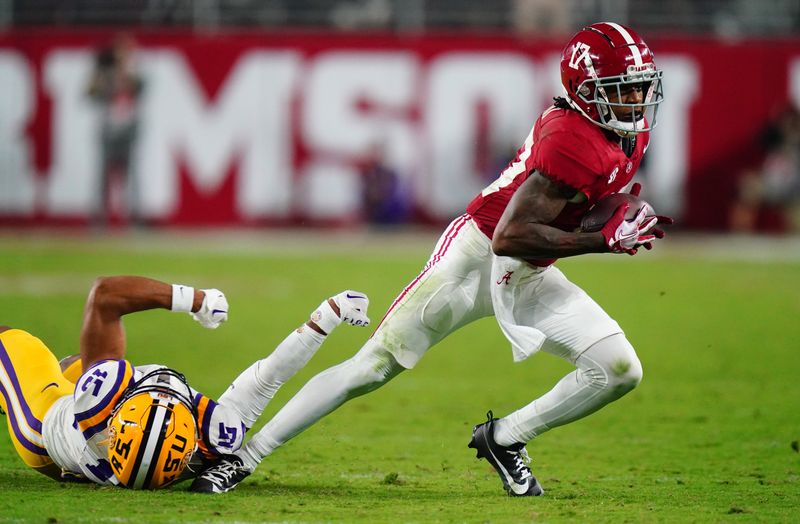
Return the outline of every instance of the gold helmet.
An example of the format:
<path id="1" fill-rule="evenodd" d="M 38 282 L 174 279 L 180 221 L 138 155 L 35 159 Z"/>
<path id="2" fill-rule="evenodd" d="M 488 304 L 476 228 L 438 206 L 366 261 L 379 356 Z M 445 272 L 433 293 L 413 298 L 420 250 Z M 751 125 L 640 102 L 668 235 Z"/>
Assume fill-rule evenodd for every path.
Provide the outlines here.
<path id="1" fill-rule="evenodd" d="M 187 465 L 197 447 L 197 434 L 196 413 L 191 398 L 191 391 L 183 375 L 169 368 L 161 368 L 144 375 L 133 387 L 126 391 L 111 416 L 108 427 L 109 437 L 108 457 L 115 475 L 121 485 L 134 489 L 156 489 L 164 487 L 177 480 Z"/>

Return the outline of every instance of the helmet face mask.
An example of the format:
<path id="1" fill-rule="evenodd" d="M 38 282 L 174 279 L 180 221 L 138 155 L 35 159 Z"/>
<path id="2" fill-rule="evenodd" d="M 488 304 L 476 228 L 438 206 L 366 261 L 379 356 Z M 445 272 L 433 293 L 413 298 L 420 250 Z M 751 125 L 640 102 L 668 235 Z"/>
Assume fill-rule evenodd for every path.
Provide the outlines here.
<path id="1" fill-rule="evenodd" d="M 594 105 L 597 109 L 600 125 L 621 134 L 634 133 L 651 130 L 656 125 L 658 109 L 663 98 L 662 80 L 663 72 L 658 70 L 653 66 L 652 71 L 646 71 L 612 77 L 605 77 L 595 81 L 590 79 L 585 80 L 577 91 L 579 96 L 585 103 Z M 643 98 L 642 103 L 623 103 L 625 93 L 629 90 L 641 87 Z M 583 96 L 586 92 L 590 93 L 589 97 Z"/>
<path id="2" fill-rule="evenodd" d="M 196 414 L 191 399 L 191 391 L 182 374 L 163 367 L 146 374 L 131 388 L 124 395 L 113 412 L 108 426 L 109 438 L 108 456 L 114 473 L 121 485 L 134 489 L 157 489 L 168 485 L 178 479 L 190 460 L 197 446 L 197 433 Z"/>
<path id="3" fill-rule="evenodd" d="M 583 115 L 597 125 L 615 132 L 621 136 L 627 136 L 653 129 L 656 125 L 659 105 L 663 100 L 662 71 L 657 69 L 651 51 L 640 37 L 631 30 L 617 24 L 604 22 L 588 26 L 576 34 L 565 47 L 561 61 L 561 75 L 568 102 Z M 641 100 L 629 101 L 628 92 L 638 86 L 642 88 Z"/>

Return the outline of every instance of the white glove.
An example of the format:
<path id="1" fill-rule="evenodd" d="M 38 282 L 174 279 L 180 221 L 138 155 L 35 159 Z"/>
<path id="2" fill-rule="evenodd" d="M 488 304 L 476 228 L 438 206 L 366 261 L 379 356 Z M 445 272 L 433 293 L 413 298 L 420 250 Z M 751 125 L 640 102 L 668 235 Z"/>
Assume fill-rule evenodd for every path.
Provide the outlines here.
<path id="1" fill-rule="evenodd" d="M 370 321 L 367 315 L 369 303 L 369 299 L 366 294 L 359 292 L 350 290 L 346 290 L 333 297 L 333 300 L 339 305 L 341 321 L 351 325 L 364 327 L 369 325 Z"/>
<path id="2" fill-rule="evenodd" d="M 625 220 L 625 214 L 630 205 L 626 203 L 620 206 L 612 217 L 601 230 L 610 251 L 620 253 L 635 254 L 638 246 L 654 240 L 656 236 L 647 234 L 656 224 L 659 219 L 655 216 L 648 216 L 649 206 L 643 206 L 632 220 Z"/>
<path id="3" fill-rule="evenodd" d="M 227 320 L 229 307 L 226 297 L 222 292 L 216 289 L 203 289 L 204 297 L 201 307 L 196 313 L 192 313 L 192 318 L 198 322 L 204 327 L 210 329 L 216 329 L 219 325 Z"/>

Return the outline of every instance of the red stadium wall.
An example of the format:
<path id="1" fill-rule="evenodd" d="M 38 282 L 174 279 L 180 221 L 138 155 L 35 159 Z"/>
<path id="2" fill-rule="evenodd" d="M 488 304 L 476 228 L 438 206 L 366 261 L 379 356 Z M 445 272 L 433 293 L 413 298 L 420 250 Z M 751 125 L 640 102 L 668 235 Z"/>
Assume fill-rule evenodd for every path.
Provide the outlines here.
<path id="1" fill-rule="evenodd" d="M 562 42 L 465 35 L 415 36 L 298 33 L 275 35 L 248 32 L 209 35 L 170 31 L 135 33 L 145 90 L 141 102 L 140 138 L 135 149 L 133 172 L 141 189 L 141 213 L 152 223 L 175 225 L 242 225 L 355 222 L 361 219 L 361 163 L 372 150 L 381 149 L 407 189 L 416 221 L 442 221 L 460 212 L 472 196 L 483 187 L 524 138 L 537 115 L 558 92 L 557 59 Z M 789 100 L 800 105 L 800 41 L 724 41 L 661 37 L 649 41 L 666 76 L 664 101 L 643 173 L 647 195 L 659 211 L 677 215 L 685 228 L 724 230 L 737 176 L 761 157 L 760 130 Z M 100 169 L 96 110 L 84 95 L 97 47 L 109 43 L 114 33 L 106 30 L 72 32 L 45 29 L 0 33 L 0 84 L 5 88 L 0 110 L 0 224 L 84 223 L 94 209 Z"/>

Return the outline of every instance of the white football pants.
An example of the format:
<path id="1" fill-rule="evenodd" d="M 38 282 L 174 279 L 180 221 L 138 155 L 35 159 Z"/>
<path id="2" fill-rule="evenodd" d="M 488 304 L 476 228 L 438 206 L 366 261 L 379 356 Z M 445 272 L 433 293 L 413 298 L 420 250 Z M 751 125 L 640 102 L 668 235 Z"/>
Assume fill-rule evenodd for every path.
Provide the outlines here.
<path id="1" fill-rule="evenodd" d="M 469 215 L 463 215 L 452 222 L 439 240 L 430 259 L 419 276 L 410 283 L 396 299 L 372 337 L 354 357 L 313 377 L 238 453 L 248 467 L 253 468 L 276 448 L 348 400 L 376 389 L 404 370 L 412 368 L 427 350 L 453 331 L 479 318 L 495 314 L 491 286 L 501 286 L 505 300 L 496 304 L 504 320 L 542 334 L 542 341 L 534 347 L 523 348 L 528 355 L 540 349 L 570 361 L 578 368 L 562 379 L 551 391 L 496 423 L 495 438 L 503 445 L 527 441 L 549 429 L 588 415 L 633 388 L 641 380 L 641 366 L 634 351 L 617 324 L 582 290 L 567 280 L 557 268 L 535 268 L 527 264 L 510 263 L 510 274 L 492 278 L 493 263 L 497 269 L 498 258 L 492 253 L 489 239 L 480 232 Z"/>

